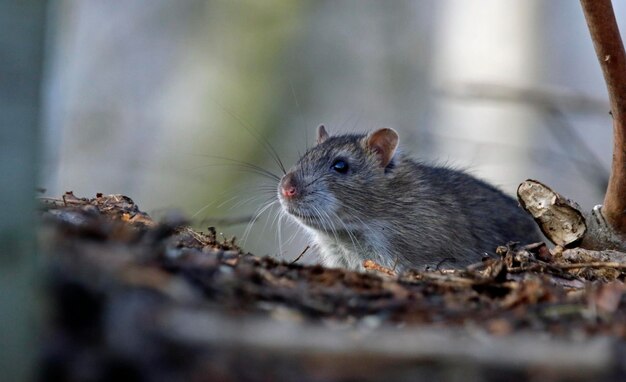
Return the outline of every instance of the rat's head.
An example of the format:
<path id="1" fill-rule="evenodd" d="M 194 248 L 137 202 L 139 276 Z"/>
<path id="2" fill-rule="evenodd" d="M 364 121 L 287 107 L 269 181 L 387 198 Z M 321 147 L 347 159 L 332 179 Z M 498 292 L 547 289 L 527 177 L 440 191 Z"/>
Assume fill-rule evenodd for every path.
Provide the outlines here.
<path id="1" fill-rule="evenodd" d="M 306 226 L 319 230 L 332 231 L 347 230 L 366 223 L 369 217 L 375 215 L 375 202 L 386 195 L 384 191 L 386 172 L 393 167 L 393 159 L 398 143 L 398 135 L 393 129 L 381 129 L 365 135 L 351 135 L 329 136 L 323 125 L 318 130 L 316 146 L 307 151 L 281 180 L 278 186 L 278 195 L 282 207 L 287 213 Z"/>

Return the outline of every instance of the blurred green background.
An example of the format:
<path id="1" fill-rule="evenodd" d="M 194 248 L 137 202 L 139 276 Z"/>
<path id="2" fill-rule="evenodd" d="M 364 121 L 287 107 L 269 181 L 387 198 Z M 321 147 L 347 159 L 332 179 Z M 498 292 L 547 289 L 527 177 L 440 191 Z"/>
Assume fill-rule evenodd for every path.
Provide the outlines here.
<path id="1" fill-rule="evenodd" d="M 587 207 L 601 202 L 610 161 L 611 127 L 603 82 L 579 4 L 571 1 L 487 0 L 470 2 L 458 0 L 390 1 L 360 0 L 325 1 L 249 0 L 198 1 L 132 0 L 122 2 L 65 0 L 51 2 L 45 64 L 43 122 L 46 146 L 41 185 L 51 197 L 70 190 L 81 196 L 92 196 L 98 192 L 127 194 L 143 209 L 156 216 L 179 208 L 201 228 L 214 225 L 227 236 L 242 236 L 247 224 L 232 225 L 227 220 L 247 220 L 270 197 L 275 184 L 217 157 L 253 163 L 279 172 L 255 134 L 268 140 L 289 167 L 313 140 L 316 126 L 322 122 L 334 133 L 392 127 L 400 132 L 403 149 L 423 159 L 462 167 L 513 194 L 518 184 L 528 177 L 541 180 Z M 244 246 L 249 251 L 293 258 L 304 248 L 307 240 L 283 220 L 280 240 L 273 210 L 260 217 Z M 616 14 L 626 13 L 625 5 L 616 1 Z"/>

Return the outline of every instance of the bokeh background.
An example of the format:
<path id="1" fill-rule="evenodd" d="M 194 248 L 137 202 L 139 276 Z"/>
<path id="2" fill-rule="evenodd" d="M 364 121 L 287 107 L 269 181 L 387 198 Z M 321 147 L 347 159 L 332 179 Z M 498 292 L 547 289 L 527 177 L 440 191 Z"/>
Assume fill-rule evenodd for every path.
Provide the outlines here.
<path id="1" fill-rule="evenodd" d="M 421 159 L 462 167 L 513 195 L 518 184 L 529 177 L 540 180 L 588 208 L 602 201 L 611 155 L 611 125 L 607 95 L 579 3 L 566 0 L 442 0 L 400 1 L 350 0 L 247 0 L 127 0 L 123 1 L 59 0 L 50 3 L 44 72 L 43 122 L 46 148 L 40 185 L 50 197 L 71 190 L 80 196 L 93 196 L 96 192 L 125 194 L 133 198 L 143 210 L 157 216 L 179 209 L 201 229 L 214 224 L 223 235 L 243 237 L 248 221 L 270 196 L 267 189 L 276 186 L 267 179 L 245 172 L 231 160 L 253 163 L 279 172 L 262 140 L 268 140 L 289 167 L 312 140 L 318 124 L 324 123 L 332 134 L 391 127 L 399 131 L 403 148 Z M 274 210 L 268 210 L 253 226 L 243 246 L 253 253 L 295 258 L 308 241 L 286 222 L 277 223 Z M 626 14 L 626 3 L 615 2 L 616 14 Z"/>

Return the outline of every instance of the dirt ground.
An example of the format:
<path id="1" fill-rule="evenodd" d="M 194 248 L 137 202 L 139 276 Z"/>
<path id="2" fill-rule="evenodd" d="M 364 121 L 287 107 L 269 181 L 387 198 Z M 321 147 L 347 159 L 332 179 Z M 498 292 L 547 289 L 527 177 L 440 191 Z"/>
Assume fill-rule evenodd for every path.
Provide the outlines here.
<path id="1" fill-rule="evenodd" d="M 233 239 L 218 238 L 215 229 L 200 232 L 192 230 L 181 217 L 171 217 L 157 223 L 139 209 L 129 197 L 114 195 L 84 199 L 69 193 L 58 199 L 42 200 L 41 248 L 44 254 L 45 284 L 50 312 L 41 355 L 41 379 L 75 381 L 128 380 L 249 381 L 448 380 L 550 380 L 554 381 L 617 380 L 625 376 L 626 303 L 625 292 L 626 253 L 610 252 L 591 258 L 577 249 L 549 249 L 543 242 L 527 245 L 502 243 L 497 255 L 462 270 L 414 271 L 399 275 L 370 262 L 367 273 L 282 262 L 244 252 Z"/>

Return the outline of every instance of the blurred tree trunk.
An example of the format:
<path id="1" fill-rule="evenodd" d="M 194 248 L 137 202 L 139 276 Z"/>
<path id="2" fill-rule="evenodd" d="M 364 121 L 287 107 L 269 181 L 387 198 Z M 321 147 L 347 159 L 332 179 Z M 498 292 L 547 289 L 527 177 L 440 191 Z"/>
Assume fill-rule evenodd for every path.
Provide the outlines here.
<path id="1" fill-rule="evenodd" d="M 39 143 L 40 92 L 46 11 L 46 1 L 29 0 L 16 2 L 0 2 L 0 53 L 2 57 L 0 97 L 0 170 L 2 181 L 0 188 L 0 343 L 2 348 L 0 356 L 0 381 L 23 381 L 33 377 L 33 362 L 37 353 L 35 329 L 36 297 L 36 264 L 34 240 L 34 213 Z"/>
<path id="2" fill-rule="evenodd" d="M 533 79 L 538 48 L 538 40 L 533 34 L 543 7 L 538 1 L 502 1 L 496 0 L 482 1 L 479 5 L 457 0 L 441 2 L 440 17 L 435 34 L 437 41 L 433 54 L 438 58 L 434 61 L 441 63 L 433 67 L 436 84 L 445 91 L 450 91 L 455 87 L 474 83 L 527 84 Z M 437 129 L 440 156 L 451 155 L 454 159 L 477 167 L 475 174 L 501 186 L 507 192 L 512 193 L 521 180 L 528 177 L 529 167 L 527 152 L 532 146 L 531 137 L 537 134 L 536 117 L 521 103 L 469 102 L 451 97 L 442 99 L 438 104 L 434 116 Z M 493 152 L 503 145 L 507 147 L 506 160 L 502 160 L 503 154 L 494 159 Z"/>

